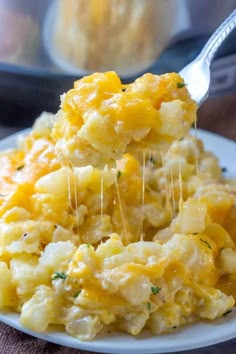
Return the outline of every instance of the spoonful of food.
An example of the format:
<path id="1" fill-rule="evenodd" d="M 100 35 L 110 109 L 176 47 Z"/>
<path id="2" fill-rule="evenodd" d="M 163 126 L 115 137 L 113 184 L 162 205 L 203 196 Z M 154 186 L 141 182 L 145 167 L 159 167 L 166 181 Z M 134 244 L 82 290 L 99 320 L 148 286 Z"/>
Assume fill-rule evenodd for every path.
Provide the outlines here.
<path id="1" fill-rule="evenodd" d="M 217 51 L 221 46 L 224 41 L 235 28 L 236 26 L 236 8 L 216 30 L 209 39 L 196 59 L 189 64 L 180 71 L 180 74 L 183 78 L 187 86 L 191 96 L 193 100 L 195 100 L 199 107 L 205 100 L 208 96 L 210 83 L 210 67 L 213 59 Z"/>

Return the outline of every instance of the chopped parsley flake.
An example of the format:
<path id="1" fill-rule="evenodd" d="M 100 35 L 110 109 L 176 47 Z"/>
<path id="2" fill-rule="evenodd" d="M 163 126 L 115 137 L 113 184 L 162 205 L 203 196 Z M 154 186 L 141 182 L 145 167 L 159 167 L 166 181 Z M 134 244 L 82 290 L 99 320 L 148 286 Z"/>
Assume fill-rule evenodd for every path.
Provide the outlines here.
<path id="1" fill-rule="evenodd" d="M 151 290 L 153 294 L 154 295 L 158 294 L 160 292 L 161 288 L 155 286 L 151 286 Z"/>
<path id="2" fill-rule="evenodd" d="M 17 167 L 17 171 L 19 171 L 23 169 L 24 167 L 24 165 L 20 165 L 22 166 Z"/>
<path id="3" fill-rule="evenodd" d="M 88 243 L 87 246 L 88 248 L 92 245 Z"/>
<path id="4" fill-rule="evenodd" d="M 205 240 L 201 239 L 199 240 L 203 242 L 208 246 L 209 249 L 212 249 L 211 245 Z"/>
<path id="5" fill-rule="evenodd" d="M 117 180 L 119 180 L 120 176 L 121 178 L 122 173 L 123 172 L 119 171 L 117 173 Z"/>
<path id="6" fill-rule="evenodd" d="M 53 275 L 52 278 L 52 280 L 60 279 L 64 279 L 62 280 L 65 281 L 67 277 L 67 275 L 65 273 L 56 271 Z"/>
<path id="7" fill-rule="evenodd" d="M 182 88 L 187 85 L 184 83 L 178 82 L 177 84 L 177 88 Z"/>
<path id="8" fill-rule="evenodd" d="M 223 315 L 224 317 L 231 313 L 232 311 L 233 310 L 230 310 L 226 311 Z"/>
<path id="9" fill-rule="evenodd" d="M 149 302 L 148 301 L 147 306 L 147 307 L 150 312 L 151 308 L 151 303 Z"/>
<path id="10" fill-rule="evenodd" d="M 81 292 L 81 290 L 77 291 L 73 296 L 75 298 L 79 297 L 78 296 Z"/>

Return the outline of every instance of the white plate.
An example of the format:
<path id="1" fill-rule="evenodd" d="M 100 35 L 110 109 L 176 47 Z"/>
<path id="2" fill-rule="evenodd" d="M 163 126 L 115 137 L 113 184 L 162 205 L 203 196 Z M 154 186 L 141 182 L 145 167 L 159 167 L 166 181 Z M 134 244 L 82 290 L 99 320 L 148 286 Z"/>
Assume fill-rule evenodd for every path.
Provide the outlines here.
<path id="1" fill-rule="evenodd" d="M 8 325 L 28 334 L 48 341 L 66 346 L 84 350 L 106 353 L 120 353 L 147 354 L 172 352 L 197 348 L 211 345 L 225 341 L 236 337 L 236 309 L 227 316 L 213 321 L 200 322 L 177 329 L 172 333 L 159 336 L 153 336 L 148 333 L 135 337 L 122 333 L 113 334 L 113 333 L 103 336 L 98 336 L 93 342 L 82 342 L 75 338 L 69 336 L 59 327 L 51 327 L 47 332 L 40 334 L 31 331 L 23 327 L 19 322 L 19 314 L 0 311 L 0 320 Z M 204 131 L 198 130 L 198 137 L 203 140 L 207 149 L 213 151 L 219 158 L 221 166 L 226 167 L 228 175 L 236 177 L 236 166 L 234 158 L 236 154 L 236 143 L 220 136 Z M 8 148 L 14 147 L 19 134 L 14 134 L 0 142 L 0 150 Z"/>

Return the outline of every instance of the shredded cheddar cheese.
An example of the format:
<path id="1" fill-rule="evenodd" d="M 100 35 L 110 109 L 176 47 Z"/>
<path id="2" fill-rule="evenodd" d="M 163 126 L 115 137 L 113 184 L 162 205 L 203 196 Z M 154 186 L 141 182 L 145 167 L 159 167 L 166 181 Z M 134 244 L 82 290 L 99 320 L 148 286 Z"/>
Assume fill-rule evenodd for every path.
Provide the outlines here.
<path id="1" fill-rule="evenodd" d="M 74 88 L 62 96 L 61 108 L 55 116 L 44 113 L 36 122 L 30 134 L 23 139 L 17 149 L 0 152 L 0 275 L 2 284 L 0 290 L 0 308 L 9 307 L 20 314 L 20 321 L 26 327 L 39 332 L 45 331 L 50 324 L 63 324 L 68 334 L 83 340 L 91 340 L 102 330 L 110 327 L 137 335 L 146 327 L 156 334 L 172 331 L 176 327 L 201 319 L 214 319 L 229 313 L 235 304 L 236 290 L 236 191 L 234 185 L 227 184 L 222 174 L 216 157 L 205 150 L 202 142 L 188 135 L 189 128 L 196 118 L 196 106 L 178 74 L 169 74 L 158 76 L 147 74 L 124 88 L 114 71 L 102 74 L 94 74 L 76 82 Z M 198 172 L 196 175 L 196 153 L 198 158 Z"/>

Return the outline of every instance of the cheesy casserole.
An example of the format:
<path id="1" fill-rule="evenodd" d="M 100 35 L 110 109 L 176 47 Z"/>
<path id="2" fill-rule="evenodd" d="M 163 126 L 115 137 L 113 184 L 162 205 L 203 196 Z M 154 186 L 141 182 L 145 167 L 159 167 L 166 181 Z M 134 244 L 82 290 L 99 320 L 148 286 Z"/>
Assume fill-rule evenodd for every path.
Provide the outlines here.
<path id="1" fill-rule="evenodd" d="M 192 101 L 181 77 L 174 73 L 158 76 L 146 74 L 129 85 L 122 85 L 118 76 L 113 72 L 94 74 L 75 82 L 74 88 L 62 96 L 60 109 L 56 115 L 44 113 L 37 119 L 30 134 L 21 139 L 16 149 L 0 152 L 0 308 L 8 308 L 19 313 L 21 322 L 25 327 L 38 332 L 46 331 L 50 324 L 62 324 L 67 333 L 82 340 L 92 340 L 99 332 L 106 336 L 111 331 L 120 330 L 137 336 L 145 327 L 155 334 L 173 331 L 179 326 L 201 319 L 211 320 L 228 314 L 234 306 L 236 293 L 236 186 L 224 179 L 217 159 L 212 153 L 205 151 L 203 143 L 187 133 L 196 119 L 196 104 Z"/>

